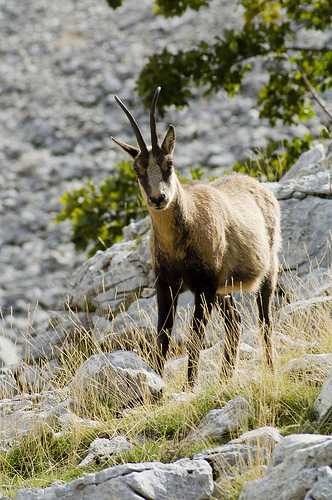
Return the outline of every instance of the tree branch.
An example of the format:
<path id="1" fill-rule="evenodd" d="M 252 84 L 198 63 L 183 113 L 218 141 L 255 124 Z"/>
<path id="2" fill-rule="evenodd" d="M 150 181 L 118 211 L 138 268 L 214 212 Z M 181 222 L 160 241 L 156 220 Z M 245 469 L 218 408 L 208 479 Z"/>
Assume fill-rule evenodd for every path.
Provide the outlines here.
<path id="1" fill-rule="evenodd" d="M 308 90 L 312 97 L 319 105 L 328 116 L 332 121 L 332 111 L 329 110 L 324 102 L 317 93 L 310 83 L 305 73 L 300 65 L 299 64 L 299 69 L 301 73 L 303 79 Z"/>
<path id="2" fill-rule="evenodd" d="M 295 45 L 293 46 L 285 46 L 286 50 L 304 51 L 311 52 L 321 52 L 323 53 L 332 51 L 332 47 L 307 47 Z"/>

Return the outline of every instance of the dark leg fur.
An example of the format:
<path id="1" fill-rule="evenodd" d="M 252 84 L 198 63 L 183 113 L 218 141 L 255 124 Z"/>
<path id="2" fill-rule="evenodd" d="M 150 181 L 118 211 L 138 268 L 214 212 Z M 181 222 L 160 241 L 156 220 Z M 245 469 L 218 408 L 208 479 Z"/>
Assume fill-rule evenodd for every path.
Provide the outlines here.
<path id="1" fill-rule="evenodd" d="M 258 307 L 259 313 L 260 330 L 261 330 L 264 346 L 265 359 L 267 364 L 272 370 L 274 369 L 273 364 L 272 341 L 272 331 L 271 308 L 272 299 L 274 291 L 275 285 L 275 281 L 274 277 L 268 276 L 262 284 L 260 291 L 257 295 L 256 299 Z"/>
<path id="2" fill-rule="evenodd" d="M 212 308 L 216 301 L 216 296 L 215 292 L 208 291 L 206 292 L 196 292 L 195 297 L 195 307 L 190 331 L 188 341 L 188 385 L 191 389 L 195 383 L 197 376 L 199 358 L 199 354 L 202 347 L 206 324 L 210 316 Z"/>
<path id="3" fill-rule="evenodd" d="M 162 376 L 170 338 L 175 316 L 178 300 L 179 290 L 173 288 L 158 278 L 156 285 L 158 312 L 157 343 L 157 347 L 155 368 L 157 373 Z"/>
<path id="4" fill-rule="evenodd" d="M 231 295 L 227 296 L 218 295 L 218 303 L 223 320 L 225 329 L 224 350 L 222 364 L 222 377 L 229 378 L 235 368 L 237 353 L 241 332 L 241 317 L 237 309 L 235 301 Z"/>

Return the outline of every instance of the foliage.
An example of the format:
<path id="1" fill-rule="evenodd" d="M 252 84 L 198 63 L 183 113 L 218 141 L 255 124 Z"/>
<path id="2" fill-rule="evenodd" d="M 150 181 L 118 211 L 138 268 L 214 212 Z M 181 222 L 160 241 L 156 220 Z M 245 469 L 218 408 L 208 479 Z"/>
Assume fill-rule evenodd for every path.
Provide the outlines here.
<path id="1" fill-rule="evenodd" d="M 224 88 L 231 97 L 240 91 L 243 80 L 247 73 L 253 69 L 255 60 L 260 60 L 268 76 L 268 81 L 263 84 L 257 98 L 257 104 L 261 118 L 267 118 L 273 127 L 280 121 L 289 124 L 296 124 L 300 120 L 304 121 L 314 114 L 312 103 L 314 98 L 332 120 L 332 113 L 319 98 L 319 94 L 332 86 L 332 47 L 318 46 L 314 43 L 301 45 L 297 43 L 297 35 L 299 31 L 312 31 L 311 40 L 315 39 L 314 31 L 326 31 L 331 26 L 331 5 L 329 0 L 237 0 L 243 8 L 243 24 L 240 30 L 225 30 L 216 37 L 214 43 L 208 44 L 202 40 L 189 50 L 180 50 L 175 53 L 166 47 L 159 53 L 152 55 L 141 73 L 137 82 L 137 90 L 148 108 L 157 82 L 162 82 L 163 90 L 158 103 L 161 113 L 165 106 L 173 104 L 180 108 L 188 104 L 188 100 L 192 97 L 192 86 L 205 86 L 205 96 Z M 188 8 L 196 10 L 209 5 L 209 0 L 155 0 L 156 12 L 166 17 L 180 15 Z M 110 6 L 115 7 L 122 3 L 122 0 L 107 0 Z"/>
<path id="2" fill-rule="evenodd" d="M 261 180 L 272 182 L 279 181 L 282 177 L 296 161 L 302 152 L 308 149 L 313 138 L 309 135 L 305 135 L 304 139 L 297 138 L 292 142 L 285 140 L 280 146 L 280 143 L 271 139 L 268 144 L 266 150 L 263 152 L 257 152 L 244 162 L 238 162 L 233 166 L 233 170 L 239 172 L 259 178 Z"/>
<path id="3" fill-rule="evenodd" d="M 105 248 L 122 239 L 122 229 L 130 222 L 145 214 L 146 210 L 143 206 L 140 191 L 136 177 L 132 169 L 132 161 L 124 161 L 116 165 L 116 173 L 106 177 L 99 188 L 90 179 L 85 186 L 79 189 L 75 189 L 73 193 L 65 192 L 61 201 L 65 206 L 56 218 L 56 222 L 68 220 L 71 222 L 72 234 L 72 240 L 75 244 L 76 248 L 85 250 L 90 242 L 94 242 L 94 247 L 89 250 L 89 256 L 93 255 L 97 250 Z"/>

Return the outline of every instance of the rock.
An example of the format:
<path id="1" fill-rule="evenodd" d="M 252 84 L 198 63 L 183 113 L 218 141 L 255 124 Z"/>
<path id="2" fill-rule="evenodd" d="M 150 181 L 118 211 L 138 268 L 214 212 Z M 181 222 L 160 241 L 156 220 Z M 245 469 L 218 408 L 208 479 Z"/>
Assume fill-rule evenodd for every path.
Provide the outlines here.
<path id="1" fill-rule="evenodd" d="M 245 472 L 253 467 L 257 462 L 262 463 L 267 461 L 268 454 L 266 448 L 253 445 L 234 443 L 231 442 L 225 445 L 205 450 L 195 455 L 194 454 L 194 459 L 204 459 L 210 464 L 216 477 L 226 476 L 230 479 L 234 479 L 236 475 Z"/>
<path id="2" fill-rule="evenodd" d="M 2 366 L 1 365 L 6 366 L 13 364 L 18 363 L 20 359 L 18 354 L 18 350 L 17 346 L 13 340 L 15 340 L 4 336 L 0 337 L 0 367 Z"/>
<path id="3" fill-rule="evenodd" d="M 317 383 L 322 383 L 326 376 L 332 366 L 332 354 L 325 353 L 327 354 L 305 354 L 299 358 L 292 359 L 285 364 L 279 372 L 298 377 L 305 377 L 309 381 Z"/>
<path id="4" fill-rule="evenodd" d="M 332 370 L 331 368 L 324 383 L 321 391 L 319 395 L 316 399 L 314 405 L 314 410 L 318 413 L 320 422 L 325 421 L 330 421 L 332 418 Z"/>
<path id="5" fill-rule="evenodd" d="M 300 202 L 293 198 L 286 200 L 280 202 L 282 217 L 282 228 L 283 250 L 280 260 L 283 264 L 284 270 L 296 270 L 300 277 L 307 275 L 312 267 L 317 267 L 317 263 L 324 268 L 328 266 L 327 246 L 329 241 L 329 232 L 327 229 L 331 227 L 332 213 L 332 199 L 326 199 L 314 196 L 308 196 Z"/>
<path id="6" fill-rule="evenodd" d="M 325 155 L 325 150 L 323 144 L 319 144 L 305 153 L 301 154 L 301 160 L 299 160 L 291 167 L 289 171 L 285 173 L 280 182 L 283 184 L 291 179 L 298 179 L 302 177 L 307 176 L 311 174 L 316 174 L 324 170 L 328 167 L 327 162 Z"/>
<path id="7" fill-rule="evenodd" d="M 318 475 L 317 480 L 314 485 L 306 494 L 304 500 L 332 500 L 332 469 L 328 466 L 322 466 L 317 469 Z"/>
<path id="8" fill-rule="evenodd" d="M 17 370 L 17 380 L 22 391 L 25 392 L 40 392 L 43 390 L 50 390 L 55 388 L 55 381 L 62 370 L 62 366 L 55 359 L 46 363 L 41 367 L 37 365 L 30 366 L 25 364 L 20 366 Z"/>
<path id="9" fill-rule="evenodd" d="M 234 400 L 230 400 L 220 409 L 211 410 L 203 419 L 199 424 L 196 429 L 192 430 L 187 436 L 187 440 L 195 443 L 212 439 L 220 441 L 230 434 L 237 432 L 239 429 L 247 424 L 251 411 L 250 405 L 245 398 L 238 396 Z"/>
<path id="10" fill-rule="evenodd" d="M 292 302 L 292 303 L 280 308 L 278 313 L 279 317 L 278 319 L 280 324 L 282 324 L 288 316 L 297 312 L 298 311 L 307 311 L 311 309 L 314 310 L 315 306 L 321 303 L 327 303 L 332 302 L 332 295 L 325 295 L 323 296 L 319 296 Z"/>
<path id="11" fill-rule="evenodd" d="M 14 443 L 23 439 L 29 436 L 33 436 L 37 439 L 43 434 L 52 434 L 56 431 L 61 431 L 69 427 L 77 426 L 96 425 L 95 421 L 80 418 L 71 411 L 75 406 L 69 397 L 69 391 L 67 387 L 63 389 L 54 389 L 50 391 L 42 391 L 41 393 L 25 394 L 19 394 L 9 399 L 4 399 L 0 400 L 0 449 L 8 451 Z"/>
<path id="12" fill-rule="evenodd" d="M 44 489 L 36 488 L 29 488 L 18 491 L 15 496 L 15 500 L 48 500 L 65 499 L 78 500 L 84 498 L 91 500 L 120 500 L 138 500 L 146 497 L 152 500 L 161 500 L 165 498 L 177 500 L 181 498 L 188 500 L 208 500 L 214 488 L 211 466 L 204 460 L 195 460 L 183 459 L 171 464 L 165 464 L 157 462 L 118 465 L 99 472 L 88 474 L 65 485 L 57 484 Z"/>
<path id="13" fill-rule="evenodd" d="M 232 440 L 227 444 L 246 444 L 250 446 L 254 445 L 255 446 L 265 448 L 271 452 L 274 448 L 277 443 L 283 438 L 279 430 L 273 427 L 269 426 L 265 426 L 257 429 L 246 432 L 242 434 L 237 438 Z"/>
<path id="14" fill-rule="evenodd" d="M 83 312 L 74 313 L 70 312 L 67 314 L 63 313 L 50 319 L 49 323 L 46 328 L 37 335 L 27 339 L 23 349 L 23 358 L 28 362 L 34 362 L 40 360 L 47 360 L 60 357 L 66 351 L 70 351 L 75 345 L 75 343 L 85 338 L 90 327 L 89 316 Z"/>
<path id="15" fill-rule="evenodd" d="M 87 466 L 97 459 L 99 463 L 100 461 L 104 461 L 112 457 L 119 457 L 124 451 L 128 451 L 132 446 L 126 438 L 122 436 L 117 436 L 111 439 L 101 438 L 97 438 L 89 445 L 88 454 L 77 467 L 83 467 Z"/>
<path id="16" fill-rule="evenodd" d="M 160 376 L 155 373 L 150 366 L 135 353 L 130 351 L 118 351 L 111 353 L 104 353 L 93 355 L 81 365 L 71 383 L 70 386 L 74 393 L 76 400 L 81 402 L 86 398 L 88 394 L 95 393 L 101 398 L 111 398 L 114 404 L 120 407 L 129 407 L 147 399 L 156 399 L 160 397 L 164 383 Z"/>
<path id="17" fill-rule="evenodd" d="M 104 252 L 99 251 L 79 268 L 73 276 L 73 285 L 69 297 L 69 303 L 72 308 L 79 308 L 84 311 L 87 306 L 91 305 L 99 311 L 106 314 L 113 313 L 120 307 L 120 304 L 125 302 L 126 293 L 131 292 L 138 292 L 142 287 L 151 285 L 149 278 L 149 273 L 151 270 L 151 257 L 149 253 L 148 239 L 149 235 L 147 232 L 139 241 L 135 240 L 123 241 L 115 244 L 109 249 Z M 115 308 L 112 302 L 117 297 L 123 299 Z M 133 226 L 128 233 L 133 234 Z"/>
<path id="18" fill-rule="evenodd" d="M 328 466 L 329 470 L 332 458 L 332 437 L 328 436 L 299 434 L 301 435 L 288 435 L 278 443 L 273 452 L 265 475 L 263 478 L 248 482 L 244 485 L 240 495 L 239 500 L 264 500 L 267 498 L 273 498 L 273 500 L 300 500 L 307 498 L 306 494 L 310 495 L 314 488 L 318 487 L 319 477 L 322 473 L 322 467 Z M 324 468 L 325 481 L 330 482 L 330 471 Z"/>
<path id="19" fill-rule="evenodd" d="M 302 279 L 297 276 L 295 272 L 290 272 L 279 274 L 278 282 L 287 298 L 292 302 L 302 300 L 310 299 L 322 295 L 332 295 L 332 272 L 327 268 L 320 267 L 311 270 L 309 274 L 305 275 Z"/>

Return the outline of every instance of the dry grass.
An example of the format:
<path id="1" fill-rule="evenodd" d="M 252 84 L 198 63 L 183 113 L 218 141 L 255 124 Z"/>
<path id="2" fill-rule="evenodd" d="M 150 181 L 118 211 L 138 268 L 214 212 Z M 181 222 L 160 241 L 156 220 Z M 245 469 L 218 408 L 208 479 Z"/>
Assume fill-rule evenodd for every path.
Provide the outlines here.
<path id="1" fill-rule="evenodd" d="M 297 279 L 293 277 L 294 283 L 288 284 L 288 290 L 274 312 L 276 333 L 274 343 L 276 373 L 272 374 L 263 364 L 262 350 L 256 328 L 257 322 L 256 313 L 248 315 L 248 303 L 241 307 L 244 318 L 245 329 L 249 328 L 252 334 L 245 333 L 243 339 L 258 344 L 258 356 L 252 355 L 241 348 L 237 369 L 232 379 L 226 382 L 220 379 L 218 372 L 221 360 L 221 347 L 202 352 L 199 381 L 193 393 L 180 401 L 174 397 L 174 393 L 180 393 L 184 382 L 186 367 L 184 346 L 171 341 L 171 355 L 178 356 L 174 369 L 167 368 L 166 384 L 163 400 L 157 404 L 147 401 L 143 404 L 126 410 L 115 408 L 111 401 L 101 397 L 93 391 L 76 402 L 76 410 L 80 416 L 94 420 L 96 424 L 85 427 L 73 422 L 69 430 L 56 434 L 48 432 L 47 428 L 33 439 L 25 438 L 9 451 L 0 454 L 0 476 L 2 480 L 0 491 L 12 496 L 17 489 L 29 486 L 45 486 L 55 480 L 68 481 L 88 470 L 93 470 L 117 463 L 129 461 L 137 462 L 154 460 L 169 462 L 185 456 L 190 456 L 204 448 L 214 446 L 213 441 L 194 446 L 186 442 L 187 435 L 211 409 L 217 408 L 239 395 L 244 396 L 254 409 L 248 428 L 253 429 L 266 425 L 278 427 L 284 434 L 296 432 L 326 433 L 331 432 L 331 428 L 323 428 L 317 423 L 313 409 L 313 403 L 320 391 L 322 381 L 310 377 L 307 372 L 288 374 L 281 368 L 290 360 L 307 354 L 332 353 L 332 301 L 309 301 L 313 294 Z M 59 357 L 61 368 L 54 384 L 58 389 L 67 386 L 79 367 L 91 354 L 102 353 L 107 345 L 109 349 L 120 348 L 134 350 L 149 363 L 154 344 L 152 314 L 141 309 L 141 319 L 146 328 L 144 336 L 134 323 L 126 338 L 115 340 L 110 326 L 108 341 L 102 344 L 71 310 L 69 317 L 78 332 L 75 348 L 68 344 Z M 86 454 L 89 443 L 96 437 L 111 437 L 122 434 L 135 446 L 120 458 L 82 470 L 77 470 L 77 464 Z M 219 480 L 226 498 L 237 498 L 243 481 L 263 475 L 263 459 L 254 462 L 250 474 L 239 475 L 235 467 L 233 479 L 223 478 Z M 218 314 L 214 314 L 209 327 L 216 337 L 223 337 Z M 283 312 L 290 302 L 299 306 L 298 300 L 306 300 L 307 304 L 287 316 Z M 189 313 L 183 313 L 180 327 L 184 336 L 188 329 Z M 322 283 L 312 275 L 311 290 L 316 287 L 318 295 L 322 290 Z"/>

